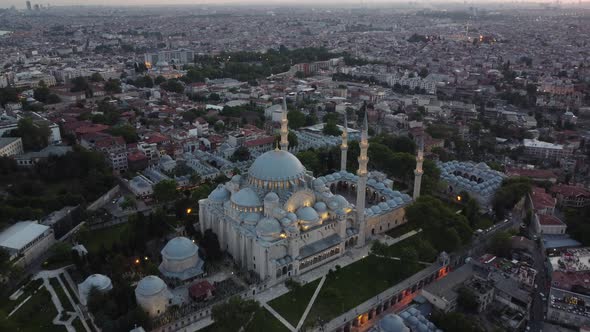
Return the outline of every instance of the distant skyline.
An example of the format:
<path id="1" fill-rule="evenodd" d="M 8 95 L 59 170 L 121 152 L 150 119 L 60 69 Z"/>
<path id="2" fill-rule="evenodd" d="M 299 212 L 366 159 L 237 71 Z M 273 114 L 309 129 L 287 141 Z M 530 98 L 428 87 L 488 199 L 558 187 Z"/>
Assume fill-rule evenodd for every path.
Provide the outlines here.
<path id="1" fill-rule="evenodd" d="M 164 0 L 128 0 L 124 1 L 116 0 L 55 0 L 51 1 L 43 0 L 37 1 L 31 0 L 32 5 L 36 4 L 60 6 L 85 6 L 138 6 L 147 5 L 151 6 L 182 5 L 201 5 L 205 4 L 212 5 L 237 4 L 263 4 L 276 5 L 287 4 L 291 5 L 302 4 L 308 5 L 319 4 L 349 4 L 362 3 L 365 5 L 395 3 L 408 3 L 408 0 L 172 0 L 168 1 Z M 0 8 L 14 6 L 20 9 L 26 8 L 26 0 L 0 0 Z M 515 1 L 509 0 L 467 0 L 467 5 L 476 5 L 483 2 L 488 3 L 512 3 Z M 426 3 L 431 2 L 438 3 L 463 4 L 464 0 L 414 0 L 411 2 L 422 3 Z M 519 0 L 516 2 L 545 3 L 555 3 L 555 0 Z M 561 0 L 561 4 L 577 4 L 579 0 Z M 589 0 L 584 0 L 583 3 L 587 4 Z"/>

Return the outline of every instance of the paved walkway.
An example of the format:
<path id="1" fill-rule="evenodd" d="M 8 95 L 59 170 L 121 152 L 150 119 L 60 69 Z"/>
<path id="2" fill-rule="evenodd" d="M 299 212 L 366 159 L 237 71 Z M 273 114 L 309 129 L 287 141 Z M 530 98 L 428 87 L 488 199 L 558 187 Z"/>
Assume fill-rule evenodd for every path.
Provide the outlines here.
<path id="1" fill-rule="evenodd" d="M 326 276 L 323 276 L 315 291 L 302 316 L 299 321 L 296 329 L 297 329 L 298 332 L 301 328 L 318 295 L 326 279 Z"/>
<path id="2" fill-rule="evenodd" d="M 290 331 L 295 332 L 298 330 L 295 328 L 286 320 L 271 307 L 266 303 L 264 303 L 263 306 L 272 314 L 284 325 L 290 330 Z"/>

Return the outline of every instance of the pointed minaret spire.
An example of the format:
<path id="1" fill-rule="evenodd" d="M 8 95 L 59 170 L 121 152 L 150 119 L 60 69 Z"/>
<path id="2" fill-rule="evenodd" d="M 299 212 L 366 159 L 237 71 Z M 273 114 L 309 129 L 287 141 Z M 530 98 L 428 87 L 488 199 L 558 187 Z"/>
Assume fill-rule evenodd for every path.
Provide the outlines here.
<path id="1" fill-rule="evenodd" d="M 413 197 L 414 200 L 417 200 L 420 195 L 421 181 L 422 176 L 424 172 L 423 171 L 422 167 L 424 159 L 423 154 L 424 144 L 424 140 L 422 135 L 418 139 L 418 149 L 416 159 L 416 168 L 414 172 L 415 176 L 414 184 Z"/>
<path id="2" fill-rule="evenodd" d="M 342 171 L 346 171 L 347 167 L 347 156 L 348 144 L 347 140 L 348 136 L 347 125 L 347 116 L 345 112 L 344 117 L 344 124 L 342 134 L 341 155 L 341 166 L 340 170 Z"/>
<path id="3" fill-rule="evenodd" d="M 367 154 L 369 145 L 368 140 L 368 126 L 367 115 L 365 111 L 364 123 L 361 135 L 360 150 L 360 154 L 358 158 L 359 167 L 357 173 L 358 177 L 357 186 L 356 213 L 356 226 L 359 232 L 357 246 L 365 246 L 367 227 L 365 217 L 366 186 L 368 175 L 367 167 L 369 159 Z"/>
<path id="4" fill-rule="evenodd" d="M 280 134 L 281 135 L 280 144 L 281 150 L 286 151 L 288 151 L 288 132 L 289 134 L 288 127 L 288 119 L 287 115 L 288 113 L 286 101 L 286 94 L 284 94 L 283 97 L 283 102 Z"/>

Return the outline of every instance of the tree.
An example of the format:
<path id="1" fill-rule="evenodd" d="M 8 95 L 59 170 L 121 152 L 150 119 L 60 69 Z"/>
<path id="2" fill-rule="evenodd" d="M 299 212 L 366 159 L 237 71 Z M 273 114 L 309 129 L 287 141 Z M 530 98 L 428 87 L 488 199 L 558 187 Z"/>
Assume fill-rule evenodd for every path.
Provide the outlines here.
<path id="1" fill-rule="evenodd" d="M 184 87 L 180 81 L 172 79 L 167 81 L 160 84 L 160 87 L 166 91 L 177 93 L 183 93 L 184 91 Z"/>
<path id="2" fill-rule="evenodd" d="M 305 73 L 301 71 L 297 71 L 295 74 L 295 77 L 299 79 L 301 79 L 305 78 Z"/>
<path id="3" fill-rule="evenodd" d="M 49 89 L 46 85 L 44 81 L 40 81 L 39 86 L 35 89 L 34 90 L 33 95 L 34 99 L 35 99 L 40 102 L 46 103 L 48 98 L 51 93 Z"/>
<path id="4" fill-rule="evenodd" d="M 116 79 L 110 79 L 104 84 L 104 88 L 107 93 L 112 94 L 121 93 L 122 91 L 121 84 L 120 80 Z"/>
<path id="5" fill-rule="evenodd" d="M 250 153 L 247 147 L 243 146 L 240 146 L 239 148 L 235 150 L 233 154 L 231 159 L 235 161 L 245 161 L 249 159 L 250 159 Z"/>
<path id="6" fill-rule="evenodd" d="M 72 86 L 70 90 L 72 92 L 78 92 L 91 90 L 90 89 L 87 79 L 83 77 L 76 77 L 71 80 L 70 83 Z"/>
<path id="7" fill-rule="evenodd" d="M 104 79 L 100 73 L 96 72 L 90 76 L 90 81 L 95 82 L 95 83 L 104 81 Z"/>
<path id="8" fill-rule="evenodd" d="M 476 297 L 474 293 L 469 289 L 465 287 L 460 287 L 458 290 L 458 294 L 457 303 L 461 308 L 463 310 L 467 312 L 477 312 L 478 308 L 478 302 Z"/>
<path id="9" fill-rule="evenodd" d="M 123 137 L 123 138 L 127 144 L 132 143 L 134 143 L 138 141 L 138 136 L 136 131 L 134 127 L 130 125 L 124 125 L 122 126 L 114 127 L 109 130 L 110 134 L 114 136 L 119 136 Z"/>
<path id="10" fill-rule="evenodd" d="M 436 312 L 432 317 L 433 323 L 439 328 L 445 331 L 462 332 L 482 332 L 484 331 L 477 322 L 468 316 L 458 312 L 452 312 L 446 313 L 440 312 Z"/>
<path id="11" fill-rule="evenodd" d="M 248 323 L 259 309 L 260 307 L 258 303 L 254 300 L 245 300 L 238 296 L 233 296 L 228 302 L 216 305 L 212 309 L 212 318 L 215 322 L 215 327 L 217 331 L 224 332 L 234 332 L 246 327 Z"/>
<path id="12" fill-rule="evenodd" d="M 48 95 L 45 103 L 48 104 L 56 104 L 61 102 L 61 98 L 56 94 L 52 93 Z"/>
<path id="13" fill-rule="evenodd" d="M 162 76 L 157 76 L 154 81 L 155 86 L 156 85 L 159 85 L 165 82 L 166 82 L 166 78 L 165 78 Z"/>
<path id="14" fill-rule="evenodd" d="M 316 175 L 320 173 L 320 170 L 322 166 L 320 161 L 316 152 L 311 150 L 307 150 L 307 151 L 298 152 L 297 157 L 305 167 L 307 169 L 312 171 Z"/>
<path id="15" fill-rule="evenodd" d="M 422 78 L 423 78 L 427 77 L 429 73 L 427 68 L 421 68 L 419 72 L 419 76 Z"/>
<path id="16" fill-rule="evenodd" d="M 495 234 L 491 240 L 489 251 L 498 256 L 506 258 L 510 258 L 510 251 L 511 247 L 510 243 L 511 235 L 508 233 L 503 231 Z"/>
<path id="17" fill-rule="evenodd" d="M 287 115 L 289 128 L 294 129 L 298 129 L 303 126 L 304 126 L 306 122 L 306 118 L 304 114 L 301 112 L 297 110 L 292 110 L 294 111 L 289 111 Z"/>
<path id="18" fill-rule="evenodd" d="M 325 124 L 323 129 L 323 133 L 326 135 L 336 136 L 340 136 L 342 133 L 340 129 L 338 129 L 336 120 L 334 119 L 329 119 Z"/>
<path id="19" fill-rule="evenodd" d="M 288 136 L 288 148 L 290 149 L 295 147 L 298 146 L 298 138 L 296 134 L 292 131 L 289 131 Z M 275 146 L 277 146 L 277 144 L 280 144 L 280 139 L 281 139 L 280 135 L 276 135 L 273 144 Z"/>
<path id="20" fill-rule="evenodd" d="M 203 250 L 205 255 L 205 259 L 213 261 L 220 259 L 222 256 L 222 254 L 217 235 L 210 229 L 207 229 L 203 235 L 203 238 L 200 243 L 199 243 Z"/>
<path id="21" fill-rule="evenodd" d="M 176 181 L 172 180 L 164 180 L 159 182 L 155 185 L 153 190 L 154 192 L 154 196 L 158 202 L 168 202 L 172 201 L 178 197 L 177 186 Z"/>
<path id="22" fill-rule="evenodd" d="M 21 137 L 23 144 L 23 148 L 26 150 L 39 150 L 47 146 L 51 132 L 48 126 L 44 123 L 38 124 L 33 122 L 32 118 L 24 118 L 18 121 L 17 129 L 11 131 L 4 134 L 6 136 L 17 137 Z"/>

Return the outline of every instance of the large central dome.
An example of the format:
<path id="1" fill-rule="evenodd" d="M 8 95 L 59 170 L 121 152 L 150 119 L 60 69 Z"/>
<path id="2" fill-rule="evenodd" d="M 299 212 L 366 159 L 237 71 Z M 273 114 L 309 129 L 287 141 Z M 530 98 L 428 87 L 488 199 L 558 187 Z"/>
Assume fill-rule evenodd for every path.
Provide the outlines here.
<path id="1" fill-rule="evenodd" d="M 273 150 L 265 153 L 258 157 L 251 166 L 249 170 L 249 176 L 264 181 L 286 181 L 301 178 L 305 173 L 305 168 L 299 160 L 294 155 L 289 152 L 280 150 Z"/>

